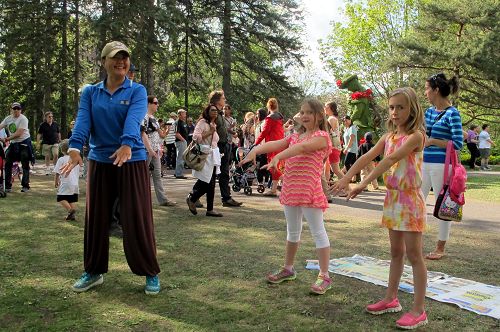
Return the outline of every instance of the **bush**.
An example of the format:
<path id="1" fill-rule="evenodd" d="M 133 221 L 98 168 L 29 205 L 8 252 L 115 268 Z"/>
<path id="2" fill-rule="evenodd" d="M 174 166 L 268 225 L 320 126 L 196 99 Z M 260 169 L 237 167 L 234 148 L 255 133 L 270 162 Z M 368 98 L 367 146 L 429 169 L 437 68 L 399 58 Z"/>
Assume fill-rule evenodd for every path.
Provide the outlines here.
<path id="1" fill-rule="evenodd" d="M 500 164 L 500 154 L 498 151 L 498 149 L 492 149 L 492 155 L 490 156 L 489 163 L 491 165 L 496 165 Z M 462 150 L 460 155 L 460 159 L 462 163 L 468 162 L 470 158 L 470 154 L 468 150 L 465 147 L 465 150 Z M 476 159 L 479 161 L 480 159 L 481 158 Z"/>

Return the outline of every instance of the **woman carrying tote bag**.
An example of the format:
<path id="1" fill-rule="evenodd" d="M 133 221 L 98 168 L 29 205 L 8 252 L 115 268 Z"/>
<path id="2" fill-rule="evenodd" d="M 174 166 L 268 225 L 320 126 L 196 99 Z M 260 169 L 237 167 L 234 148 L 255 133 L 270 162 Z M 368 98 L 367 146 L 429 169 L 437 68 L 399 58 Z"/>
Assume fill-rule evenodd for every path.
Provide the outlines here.
<path id="1" fill-rule="evenodd" d="M 449 81 L 443 73 L 439 73 L 428 78 L 425 84 L 425 94 L 430 103 L 433 105 L 426 110 L 425 115 L 427 137 L 424 150 L 422 176 L 422 191 L 426 199 L 432 186 L 436 200 L 441 191 L 444 181 L 443 177 L 446 153 L 446 149 L 448 141 L 452 140 L 454 149 L 458 151 L 462 148 L 463 142 L 462 122 L 459 111 L 452 105 L 448 95 L 458 92 L 458 80 L 455 76 Z M 426 255 L 426 259 L 436 260 L 441 259 L 445 253 L 445 245 L 449 238 L 451 225 L 451 221 L 447 221 L 439 220 L 439 232 L 438 239 L 435 250 Z"/>
<path id="2" fill-rule="evenodd" d="M 222 217 L 223 215 L 213 210 L 215 187 L 215 182 L 216 174 L 220 174 L 221 156 L 217 145 L 219 137 L 216 131 L 216 126 L 215 122 L 218 114 L 217 106 L 209 104 L 202 113 L 202 117 L 197 123 L 193 135 L 193 141 L 200 143 L 200 148 L 204 153 L 208 153 L 208 156 L 203 167 L 200 171 L 193 170 L 193 176 L 198 179 L 193 187 L 191 192 L 186 199 L 188 207 L 191 213 L 197 215 L 196 204 L 200 197 L 206 194 L 207 206 L 206 216 L 215 217 Z"/>

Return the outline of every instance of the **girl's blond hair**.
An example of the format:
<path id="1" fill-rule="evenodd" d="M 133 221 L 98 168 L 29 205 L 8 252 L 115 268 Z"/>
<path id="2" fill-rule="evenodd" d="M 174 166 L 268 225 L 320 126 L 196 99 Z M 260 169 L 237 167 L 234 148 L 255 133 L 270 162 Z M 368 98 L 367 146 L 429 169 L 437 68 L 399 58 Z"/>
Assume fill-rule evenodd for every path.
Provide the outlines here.
<path id="1" fill-rule="evenodd" d="M 244 119 L 246 120 L 244 121 L 248 121 L 249 119 L 253 119 L 255 116 L 256 115 L 252 112 L 247 112 L 245 115 Z"/>
<path id="2" fill-rule="evenodd" d="M 305 105 L 306 104 L 310 107 L 313 112 L 315 123 L 318 123 L 318 126 L 320 130 L 327 131 L 327 120 L 324 111 L 324 107 L 322 103 L 316 99 L 306 99 L 302 102 L 301 106 Z M 300 133 L 305 133 L 306 129 L 301 123 L 296 130 Z"/>
<path id="3" fill-rule="evenodd" d="M 420 105 L 418 101 L 417 95 L 414 89 L 410 87 L 404 87 L 393 90 L 389 95 L 389 99 L 397 95 L 404 95 L 410 107 L 410 112 L 408 120 L 405 126 L 405 131 L 409 134 L 419 131 L 423 132 L 425 135 L 425 123 L 424 112 Z M 387 130 L 390 132 L 396 132 L 397 128 L 394 124 L 389 117 L 386 123 Z"/>

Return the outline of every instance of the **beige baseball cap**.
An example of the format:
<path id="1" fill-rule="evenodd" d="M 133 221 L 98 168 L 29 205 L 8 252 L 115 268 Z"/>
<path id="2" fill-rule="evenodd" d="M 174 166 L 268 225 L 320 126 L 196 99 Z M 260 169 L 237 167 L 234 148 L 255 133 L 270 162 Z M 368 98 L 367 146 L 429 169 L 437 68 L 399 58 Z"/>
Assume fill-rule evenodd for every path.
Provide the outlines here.
<path id="1" fill-rule="evenodd" d="M 107 57 L 110 58 L 114 57 L 117 53 L 121 51 L 126 52 L 129 57 L 130 55 L 130 51 L 126 45 L 121 42 L 117 41 L 113 41 L 108 43 L 104 46 L 104 47 L 101 53 L 101 58 Z"/>

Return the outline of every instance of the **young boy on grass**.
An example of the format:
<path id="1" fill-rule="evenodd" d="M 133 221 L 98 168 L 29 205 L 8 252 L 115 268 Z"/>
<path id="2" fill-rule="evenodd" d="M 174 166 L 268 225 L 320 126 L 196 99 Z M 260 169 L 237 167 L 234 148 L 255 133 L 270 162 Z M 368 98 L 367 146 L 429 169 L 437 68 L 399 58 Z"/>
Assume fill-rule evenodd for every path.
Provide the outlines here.
<path id="1" fill-rule="evenodd" d="M 78 178 L 79 180 L 80 167 L 79 165 L 75 166 L 67 177 L 61 176 L 60 168 L 67 163 L 69 159 L 68 153 L 69 143 L 67 139 L 60 142 L 60 149 L 63 156 L 58 159 L 53 171 L 55 174 L 55 188 L 58 188 L 57 196 L 57 200 L 66 210 L 68 214 L 65 220 L 70 221 L 74 221 L 76 212 L 76 202 L 78 202 L 79 188 Z"/>

